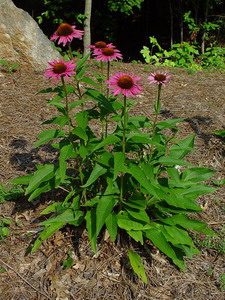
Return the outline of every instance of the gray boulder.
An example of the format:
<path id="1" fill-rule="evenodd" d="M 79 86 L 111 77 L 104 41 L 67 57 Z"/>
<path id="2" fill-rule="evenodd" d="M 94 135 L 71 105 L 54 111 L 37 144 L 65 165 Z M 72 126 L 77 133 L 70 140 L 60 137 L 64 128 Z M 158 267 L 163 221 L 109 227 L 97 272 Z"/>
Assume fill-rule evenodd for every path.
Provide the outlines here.
<path id="1" fill-rule="evenodd" d="M 41 71 L 47 67 L 48 67 L 47 62 L 52 60 L 61 58 L 60 53 L 53 48 L 49 39 L 45 36 L 35 20 L 25 11 L 16 7 L 12 0 L 0 0 L 0 59 L 7 60 L 8 62 L 19 63 L 20 67 L 24 65 L 32 67 L 36 71 Z"/>

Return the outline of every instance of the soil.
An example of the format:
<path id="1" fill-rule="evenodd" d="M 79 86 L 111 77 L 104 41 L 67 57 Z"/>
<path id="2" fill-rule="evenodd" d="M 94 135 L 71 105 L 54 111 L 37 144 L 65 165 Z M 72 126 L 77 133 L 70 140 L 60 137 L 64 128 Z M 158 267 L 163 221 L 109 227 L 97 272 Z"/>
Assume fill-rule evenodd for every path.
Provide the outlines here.
<path id="1" fill-rule="evenodd" d="M 57 193 L 53 193 L 45 199 L 39 199 L 29 204 L 24 197 L 0 204 L 0 218 L 10 218 L 14 221 L 10 227 L 11 233 L 5 239 L 0 241 L 0 299 L 8 300 L 59 299 L 74 299 L 78 300 L 95 299 L 112 299 L 119 300 L 138 299 L 142 300 L 149 299 L 204 300 L 208 299 L 219 300 L 225 298 L 222 276 L 225 272 L 224 247 L 224 228 L 225 186 L 220 186 L 215 193 L 201 197 L 197 200 L 204 211 L 196 217 L 206 222 L 220 237 L 207 244 L 205 236 L 195 234 L 194 239 L 201 253 L 192 259 L 186 259 L 186 271 L 180 271 L 156 248 L 150 246 L 151 252 L 135 247 L 142 257 L 149 280 L 148 284 L 143 284 L 132 271 L 127 261 L 125 245 L 117 246 L 109 241 L 104 235 L 98 245 L 98 255 L 93 255 L 85 230 L 66 228 L 47 240 L 34 254 L 27 253 L 28 248 L 39 232 L 40 211 L 57 198 Z M 9 186 L 11 179 L 33 172 L 36 164 L 55 161 L 55 154 L 48 146 L 32 149 L 38 134 L 44 129 L 41 123 L 56 113 L 54 108 L 47 106 L 48 94 L 35 94 L 39 91 L 53 84 L 45 79 L 42 73 L 20 68 L 15 73 L 0 72 L 0 183 Z M 162 101 L 161 120 L 182 117 L 187 118 L 179 124 L 179 137 L 184 138 L 192 134 L 196 135 L 195 146 L 196 150 L 187 159 L 199 166 L 204 166 L 218 171 L 212 179 L 220 180 L 225 177 L 225 141 L 213 134 L 215 130 L 225 129 L 225 74 L 205 71 L 190 71 L 182 69 L 166 68 L 173 75 L 170 82 L 162 91 Z M 147 77 L 155 68 L 140 64 L 128 64 L 121 63 L 112 67 L 111 72 L 128 70 L 143 77 L 144 93 L 139 97 L 132 111 L 134 115 L 146 115 L 152 118 L 151 109 L 155 98 L 156 86 L 147 84 Z M 73 257 L 72 268 L 67 269 L 61 264 L 69 255 Z M 212 180 L 208 183 L 213 186 Z"/>

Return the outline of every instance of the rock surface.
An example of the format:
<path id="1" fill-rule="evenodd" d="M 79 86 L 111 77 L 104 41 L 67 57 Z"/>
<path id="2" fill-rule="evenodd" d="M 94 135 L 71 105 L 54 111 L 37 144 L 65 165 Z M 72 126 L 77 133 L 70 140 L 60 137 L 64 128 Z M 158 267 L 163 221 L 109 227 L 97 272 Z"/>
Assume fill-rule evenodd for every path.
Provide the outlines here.
<path id="1" fill-rule="evenodd" d="M 28 13 L 21 9 L 17 8 L 11 0 L 0 0 L 0 59 L 7 60 L 8 62 L 19 63 L 21 67 L 24 65 L 32 67 L 36 71 L 41 71 L 47 67 L 47 62 L 61 57 L 58 51 L 53 48 L 50 41 L 44 34 L 35 21 Z"/>

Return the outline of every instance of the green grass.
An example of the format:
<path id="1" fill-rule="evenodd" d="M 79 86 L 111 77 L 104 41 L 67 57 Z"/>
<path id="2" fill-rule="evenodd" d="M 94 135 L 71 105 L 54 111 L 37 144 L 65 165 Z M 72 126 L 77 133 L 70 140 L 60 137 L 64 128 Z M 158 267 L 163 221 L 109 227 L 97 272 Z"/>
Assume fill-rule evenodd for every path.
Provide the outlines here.
<path id="1" fill-rule="evenodd" d="M 12 185 L 9 187 L 5 186 L 7 185 L 2 184 L 1 186 L 0 184 L 0 203 L 2 203 L 6 201 L 12 200 L 16 200 L 17 199 L 24 194 L 24 192 L 21 186 L 22 185 Z"/>
<path id="2" fill-rule="evenodd" d="M 210 236 L 205 237 L 203 240 L 196 237 L 194 239 L 195 244 L 197 248 L 205 250 L 213 250 L 220 254 L 224 255 L 225 253 L 225 231 L 223 228 L 221 231 L 217 232 L 217 236 L 216 237 Z"/>

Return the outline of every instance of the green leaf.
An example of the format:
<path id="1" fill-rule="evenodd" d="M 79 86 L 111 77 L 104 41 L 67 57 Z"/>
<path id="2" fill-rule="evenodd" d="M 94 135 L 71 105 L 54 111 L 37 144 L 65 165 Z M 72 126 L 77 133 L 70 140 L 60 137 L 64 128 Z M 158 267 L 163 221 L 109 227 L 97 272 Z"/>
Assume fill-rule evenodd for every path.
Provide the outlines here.
<path id="1" fill-rule="evenodd" d="M 30 175 L 27 175 L 15 178 L 11 180 L 11 182 L 17 184 L 21 184 L 28 185 L 30 181 L 33 176 L 33 174 L 28 174 Z"/>
<path id="2" fill-rule="evenodd" d="M 126 201 L 122 201 L 123 206 L 133 208 L 139 210 L 145 210 L 146 208 L 146 200 L 144 199 L 139 199 L 139 197 L 135 197 L 131 198 L 127 198 L 129 199 Z"/>
<path id="3" fill-rule="evenodd" d="M 72 132 L 72 133 L 76 135 L 81 139 L 85 141 L 88 141 L 88 137 L 85 131 L 80 127 L 77 127 L 73 129 Z"/>
<path id="4" fill-rule="evenodd" d="M 78 70 L 79 72 L 79 70 L 84 64 L 86 62 L 90 55 L 90 53 L 88 53 L 88 54 L 78 61 L 76 65 L 76 70 Z"/>
<path id="5" fill-rule="evenodd" d="M 73 153 L 74 151 L 73 145 L 69 144 L 65 144 L 61 147 L 60 147 L 59 164 L 59 173 L 61 182 L 65 182 L 64 181 L 66 174 L 67 164 L 66 160 L 72 157 L 74 157 Z"/>
<path id="6" fill-rule="evenodd" d="M 170 157 L 176 158 L 177 159 L 181 159 L 183 158 L 192 151 L 193 151 L 194 147 L 194 143 L 195 135 L 191 135 L 185 139 L 175 144 L 170 147 Z"/>
<path id="7" fill-rule="evenodd" d="M 88 154 L 88 150 L 87 147 L 86 147 L 83 145 L 81 145 L 78 150 L 78 154 L 80 155 L 82 159 L 85 159 L 86 158 Z"/>
<path id="8" fill-rule="evenodd" d="M 53 223 L 45 227 L 43 231 L 39 234 L 39 236 L 36 240 L 31 250 L 31 254 L 32 253 L 38 249 L 44 240 L 45 240 L 54 234 L 54 233 L 65 225 L 66 224 L 62 222 L 60 223 Z"/>
<path id="9" fill-rule="evenodd" d="M 129 215 L 130 215 L 135 219 L 148 223 L 150 222 L 149 216 L 148 215 L 144 210 L 140 210 L 129 208 L 125 208 Z"/>
<path id="10" fill-rule="evenodd" d="M 158 199 L 166 197 L 166 194 L 159 188 L 158 188 L 151 183 L 143 171 L 140 167 L 133 164 L 130 164 L 129 169 L 129 173 L 139 182 L 141 186 L 145 188 L 149 194 L 154 195 Z"/>
<path id="11" fill-rule="evenodd" d="M 107 169 L 106 169 L 99 165 L 96 165 L 92 171 L 89 178 L 88 179 L 86 183 L 81 187 L 85 188 L 89 186 L 94 182 L 101 176 L 107 172 Z"/>
<path id="12" fill-rule="evenodd" d="M 143 282 L 146 283 L 148 282 L 147 277 L 145 273 L 144 267 L 141 261 L 141 257 L 136 253 L 131 250 L 128 250 L 128 255 L 130 262 L 131 265 L 134 271 Z"/>
<path id="13" fill-rule="evenodd" d="M 185 230 L 178 228 L 175 226 L 164 226 L 164 230 L 162 230 L 163 235 L 165 236 L 166 240 L 173 244 L 182 244 L 192 246 L 194 246 L 193 242 L 191 238 Z"/>
<path id="14" fill-rule="evenodd" d="M 148 137 L 150 137 L 150 135 L 146 133 L 142 133 L 136 132 L 138 133 L 130 133 L 127 137 L 127 142 L 131 142 L 132 141 L 133 143 L 137 143 L 150 144 L 152 143 L 152 140 Z"/>
<path id="15" fill-rule="evenodd" d="M 185 269 L 184 262 L 181 258 L 177 256 L 176 252 L 174 250 L 168 242 L 162 233 L 160 229 L 156 228 L 152 228 L 146 231 L 145 232 L 145 236 L 150 240 L 151 240 L 154 245 L 160 250 L 164 253 L 170 258 L 171 258 L 174 263 L 175 264 L 181 269 Z"/>
<path id="16" fill-rule="evenodd" d="M 42 211 L 41 210 L 40 214 L 48 214 L 54 212 L 58 212 L 60 207 L 62 207 L 62 202 L 56 202 L 52 204 L 47 207 Z"/>
<path id="17" fill-rule="evenodd" d="M 67 85 L 65 86 L 67 95 L 73 93 L 75 91 L 75 87 L 72 85 Z"/>
<path id="18" fill-rule="evenodd" d="M 136 219 L 135 219 L 131 216 L 124 212 L 120 212 L 117 216 L 117 223 L 120 228 L 130 231 L 128 230 L 146 230 L 152 228 L 152 226 L 151 225 Z"/>
<path id="19" fill-rule="evenodd" d="M 66 125 L 68 121 L 68 120 L 66 116 L 57 116 L 59 117 L 54 117 L 51 119 L 43 122 L 42 124 L 56 124 L 60 126 L 61 129 L 64 125 Z"/>
<path id="20" fill-rule="evenodd" d="M 72 267 L 73 263 L 73 258 L 69 256 L 66 260 L 63 261 L 63 265 L 66 269 L 70 269 Z"/>
<path id="21" fill-rule="evenodd" d="M 175 126 L 174 125 L 186 119 L 184 118 L 177 118 L 179 119 L 175 119 L 159 122 L 157 125 L 157 129 L 162 130 L 166 128 L 170 128 Z"/>
<path id="22" fill-rule="evenodd" d="M 169 156 L 161 156 L 158 160 L 159 163 L 161 164 L 168 165 L 172 165 L 187 166 L 193 166 L 193 164 L 186 161 L 185 161 L 178 159 L 173 158 Z"/>
<path id="23" fill-rule="evenodd" d="M 10 64 L 5 60 L 1 59 L 0 62 L 0 64 L 4 66 L 8 66 Z"/>
<path id="24" fill-rule="evenodd" d="M 97 253 L 97 249 L 96 242 L 97 238 L 96 231 L 96 210 L 94 209 L 90 209 L 92 210 L 87 211 L 85 218 L 86 222 L 86 226 L 88 234 L 88 237 L 90 241 L 92 248 L 95 253 Z"/>
<path id="25" fill-rule="evenodd" d="M 78 69 L 80 70 L 76 70 L 76 80 L 79 81 L 81 80 L 85 72 L 88 68 L 90 66 L 87 65 L 86 66 L 82 66 L 82 67 Z"/>
<path id="26" fill-rule="evenodd" d="M 225 137 L 225 130 L 220 130 L 213 133 L 217 135 L 219 136 L 224 137 Z"/>
<path id="27" fill-rule="evenodd" d="M 38 92 L 37 94 L 43 93 L 47 93 L 52 92 L 50 93 L 55 92 L 60 92 L 61 91 L 60 87 L 55 87 L 57 88 L 50 88 L 44 89 Z"/>
<path id="28" fill-rule="evenodd" d="M 96 210 L 96 235 L 97 237 L 104 224 L 106 219 L 111 212 L 115 204 L 115 200 L 113 196 L 107 196 L 103 195 L 99 200 Z"/>
<path id="29" fill-rule="evenodd" d="M 178 225 L 191 230 L 196 230 L 194 231 L 205 233 L 203 234 L 215 235 L 213 231 L 207 228 L 208 225 L 206 223 L 196 220 L 188 218 L 186 215 L 182 214 L 178 214 L 166 219 L 162 219 L 161 221 L 167 224 L 172 225 Z"/>
<path id="30" fill-rule="evenodd" d="M 149 121 L 147 117 L 143 116 L 139 116 L 135 117 L 130 117 L 128 120 L 128 126 L 131 122 L 135 127 L 139 128 L 152 127 L 152 123 Z"/>
<path id="31" fill-rule="evenodd" d="M 97 162 L 101 165 L 103 165 L 107 167 L 112 167 L 113 158 L 113 154 L 108 152 L 105 152 L 102 154 L 96 159 L 94 160 Z"/>
<path id="32" fill-rule="evenodd" d="M 86 112 L 80 112 L 76 114 L 76 117 L 77 125 L 83 129 L 85 132 L 87 127 L 88 122 L 88 118 L 87 117 Z"/>
<path id="33" fill-rule="evenodd" d="M 125 159 L 125 155 L 121 152 L 117 152 L 113 154 L 114 160 L 114 172 L 113 181 L 115 181 L 120 171 L 122 171 L 124 165 Z"/>
<path id="34" fill-rule="evenodd" d="M 10 232 L 9 228 L 5 227 L 2 227 L 1 225 L 0 230 L 0 239 L 2 235 L 3 236 L 5 237 L 10 234 Z"/>
<path id="35" fill-rule="evenodd" d="M 1 221 L 2 222 L 7 225 L 11 225 L 13 222 L 11 219 L 7 218 L 2 218 L 0 219 Z"/>
<path id="36" fill-rule="evenodd" d="M 109 233 L 110 237 L 113 243 L 115 241 L 117 234 L 117 218 L 115 214 L 114 213 L 110 213 L 107 217 L 105 221 L 106 227 Z"/>
<path id="37" fill-rule="evenodd" d="M 103 94 L 96 90 L 92 89 L 88 89 L 88 91 L 86 93 L 87 96 L 96 101 L 100 104 L 99 105 L 103 106 L 106 111 L 108 112 L 117 114 L 117 113 L 113 107 L 113 106 Z"/>
<path id="38" fill-rule="evenodd" d="M 41 183 L 49 180 L 55 175 L 56 167 L 55 165 L 51 164 L 47 164 L 43 166 L 35 172 L 30 180 L 28 187 L 26 189 L 25 195 L 27 195 L 29 194 L 37 188 Z"/>
<path id="39" fill-rule="evenodd" d="M 175 168 L 166 168 L 167 173 L 170 178 L 171 176 L 171 178 L 173 181 L 173 185 L 175 185 L 175 186 L 179 184 L 180 184 L 180 175 L 177 169 Z"/>
<path id="40" fill-rule="evenodd" d="M 83 82 L 89 85 L 91 85 L 97 88 L 100 88 L 100 85 L 90 78 L 88 77 L 84 77 L 79 81 L 82 82 Z"/>
<path id="41" fill-rule="evenodd" d="M 96 145 L 92 151 L 92 153 L 99 149 L 104 147 L 105 146 L 109 144 L 113 144 L 119 142 L 120 140 L 121 139 L 115 136 L 109 136 L 107 137 L 102 141 Z"/>
<path id="42" fill-rule="evenodd" d="M 54 175 L 54 177 L 49 180 L 49 181 L 41 183 L 30 195 L 28 199 L 29 202 L 36 198 L 43 193 L 49 192 L 49 191 L 54 189 L 58 187 L 60 183 L 60 178 L 56 178 Z"/>
<path id="43" fill-rule="evenodd" d="M 140 242 L 142 246 L 144 244 L 143 235 L 142 231 L 132 231 L 134 230 L 128 231 L 127 229 L 127 233 L 137 242 Z"/>
<path id="44" fill-rule="evenodd" d="M 216 191 L 216 189 L 210 186 L 209 186 L 202 184 L 196 184 L 194 185 L 182 192 L 181 191 L 181 195 L 183 195 L 187 197 L 193 197 L 193 196 L 197 198 L 199 196 L 205 194 L 212 193 Z"/>
<path id="45" fill-rule="evenodd" d="M 83 219 L 83 215 L 82 211 L 78 210 L 67 209 L 62 213 L 55 217 L 50 218 L 47 220 L 40 223 L 42 225 L 49 225 L 53 223 L 60 223 L 67 224 L 67 223 L 75 226 L 79 226 L 81 223 Z"/>
<path id="46" fill-rule="evenodd" d="M 190 168 L 183 171 L 181 179 L 184 181 L 190 181 L 195 182 L 206 181 L 210 179 L 212 175 L 216 173 L 217 172 L 208 168 Z"/>
<path id="47" fill-rule="evenodd" d="M 40 140 L 34 145 L 34 148 L 36 148 L 41 145 L 47 142 L 56 138 L 61 137 L 65 135 L 64 132 L 57 129 L 48 129 L 50 130 L 45 130 L 40 133 L 38 137 L 39 137 Z"/>

